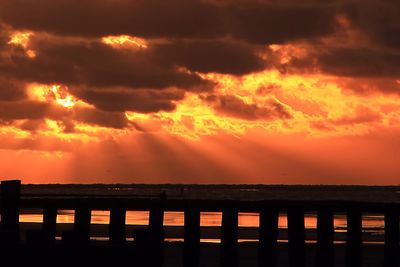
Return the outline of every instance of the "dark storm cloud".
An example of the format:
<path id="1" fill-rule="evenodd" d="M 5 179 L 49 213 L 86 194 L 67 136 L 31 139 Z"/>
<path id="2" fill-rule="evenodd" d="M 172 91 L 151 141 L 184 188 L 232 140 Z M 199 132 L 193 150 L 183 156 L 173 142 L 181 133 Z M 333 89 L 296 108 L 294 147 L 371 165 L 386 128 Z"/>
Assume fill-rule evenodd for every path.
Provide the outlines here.
<path id="1" fill-rule="evenodd" d="M 272 44 L 283 43 L 299 39 L 306 39 L 326 35 L 334 32 L 335 18 L 335 9 L 328 4 L 324 6 L 298 6 L 300 5 L 286 6 L 272 5 L 273 4 L 257 4 L 236 6 L 229 8 L 234 19 L 230 23 L 231 34 L 241 39 L 256 43 L 263 44 L 267 43 Z"/>
<path id="2" fill-rule="evenodd" d="M 336 75 L 352 77 L 391 77 L 395 78 L 400 76 L 400 51 L 381 50 L 377 50 L 357 48 L 340 48 L 336 49 L 333 49 L 325 53 L 318 54 L 319 63 L 323 71 Z"/>
<path id="3" fill-rule="evenodd" d="M 367 0 L 363 1 L 358 1 L 354 2 L 349 6 L 348 15 L 355 27 L 363 31 L 376 42 L 393 48 L 400 49 L 400 5 L 398 0 Z"/>
<path id="4" fill-rule="evenodd" d="M 99 110 L 81 114 L 73 119 L 118 128 L 128 127 L 122 112 L 129 111 L 146 113 L 174 110 L 177 101 L 181 100 L 188 91 L 212 94 L 213 83 L 200 76 L 196 72 L 213 72 L 240 76 L 268 69 L 277 69 L 283 73 L 309 73 L 317 70 L 323 73 L 355 79 L 372 78 L 386 80 L 395 85 L 400 73 L 399 29 L 400 25 L 399 6 L 395 0 L 335 1 L 309 0 L 305 1 L 285 0 L 274 1 L 252 0 L 173 0 L 169 1 L 153 0 L 1 0 L 0 8 L 0 101 L 16 101 L 16 116 L 3 108 L 0 116 L 8 119 L 25 117 L 33 119 L 49 116 L 58 117 L 51 111 L 46 111 L 43 105 L 26 101 L 27 105 L 25 112 L 20 106 L 25 96 L 21 86 L 13 81 L 34 82 L 49 84 L 58 83 L 68 86 L 75 96 L 95 106 Z M 207 101 L 221 114 L 252 120 L 264 118 L 289 118 L 290 114 L 278 103 L 271 103 L 266 107 L 246 103 L 234 96 L 218 96 Z M 100 36 L 127 34 L 147 39 L 148 48 L 114 48 L 101 42 Z M 335 37 L 341 29 L 337 17 L 342 16 L 349 20 L 350 30 L 356 30 L 367 36 L 367 43 L 344 46 Z M 303 58 L 292 57 L 292 61 L 282 64 L 281 55 L 268 48 L 267 44 L 305 44 L 307 55 Z M 8 44 L 10 33 L 15 30 L 29 30 L 34 32 L 27 47 L 35 52 L 36 57 L 29 57 L 21 46 Z M 384 90 L 377 86 L 377 91 L 396 92 L 387 85 Z M 29 114 L 29 109 L 36 105 L 38 109 Z M 115 115 L 115 125 L 110 122 Z"/>
<path id="5" fill-rule="evenodd" d="M 332 4 L 299 5 L 296 1 L 282 5 L 277 2 L 244 1 L 236 3 L 220 4 L 211 1 L 189 0 L 173 0 L 169 1 L 155 0 L 106 0 L 102 1 L 90 0 L 60 0 L 56 1 L 48 0 L 4 0 L 0 6 L 0 16 L 4 22 L 18 29 L 28 29 L 36 31 L 44 31 L 60 35 L 97 36 L 127 34 L 148 38 L 212 38 L 228 36 L 238 37 L 247 41 L 265 44 L 270 43 L 284 42 L 300 38 L 307 38 L 323 35 L 333 31 L 334 11 L 337 7 Z"/>
<path id="6" fill-rule="evenodd" d="M 250 104 L 246 103 L 238 97 L 233 95 L 210 95 L 202 99 L 209 103 L 210 103 L 217 112 L 223 114 L 227 116 L 235 117 L 240 119 L 249 120 L 260 120 L 283 119 L 287 119 L 292 118 L 290 114 L 280 103 L 274 102 L 269 103 L 269 105 L 265 106 L 260 106 L 256 104 Z"/>
<path id="7" fill-rule="evenodd" d="M 19 82 L 8 79 L 5 78 L 0 76 L 0 101 L 15 101 L 24 99 L 26 96 L 25 91 L 24 84 Z"/>
<path id="8" fill-rule="evenodd" d="M 57 1 L 45 0 L 7 0 L 0 3 L 0 16 L 2 20 L 16 28 L 48 32 L 61 35 L 100 36 L 108 35 L 129 34 L 145 37 L 187 37 L 216 36 L 220 35 L 218 30 L 219 20 L 218 10 L 211 5 L 204 4 L 199 1 L 173 0 L 169 1 L 149 0 L 105 0 L 101 1 L 93 0 L 61 0 Z"/>
<path id="9" fill-rule="evenodd" d="M 338 14 L 342 16 L 348 21 L 345 32 L 345 35 L 337 39 L 333 38 L 330 42 L 321 43 L 319 42 L 310 43 L 310 57 L 300 60 L 294 60 L 293 64 L 298 69 L 307 69 L 315 63 L 324 73 L 351 78 L 359 78 L 360 82 L 366 83 L 366 79 L 370 79 L 370 83 L 369 90 L 373 87 L 377 90 L 385 92 L 398 92 L 398 86 L 396 86 L 396 81 L 400 76 L 400 5 L 398 0 L 366 0 L 364 1 L 347 1 Z"/>
<path id="10" fill-rule="evenodd" d="M 192 88 L 205 90 L 211 86 L 210 82 L 202 79 L 198 75 L 180 71 L 178 67 L 183 67 L 191 71 L 210 72 L 217 72 L 231 74 L 244 74 L 261 70 L 265 67 L 265 62 L 256 54 L 261 51 L 260 47 L 247 45 L 231 41 L 205 41 L 175 42 L 154 45 L 146 49 L 115 49 L 97 41 L 73 41 L 41 36 L 31 39 L 30 46 L 36 53 L 36 58 L 30 58 L 22 51 L 12 53 L 12 57 L 3 58 L 0 62 L 0 69 L 12 76 L 22 79 L 44 83 L 56 82 L 70 84 L 81 84 L 104 87 L 111 86 L 123 86 L 135 88 L 141 87 L 152 88 L 179 87 L 188 90 Z"/>
<path id="11" fill-rule="evenodd" d="M 129 126 L 129 122 L 124 113 L 125 112 L 107 112 L 95 109 L 83 108 L 77 108 L 73 109 L 75 110 L 71 119 L 80 122 L 99 126 L 120 129 L 125 128 Z"/>
<path id="12" fill-rule="evenodd" d="M 8 38 L 9 40 L 9 35 L 5 27 L 1 23 L 1 19 L 0 21 L 0 49 L 2 50 L 7 46 Z"/>
<path id="13" fill-rule="evenodd" d="M 182 66 L 183 66 L 192 71 L 207 72 L 216 72 L 220 73 L 240 75 L 262 70 L 266 67 L 266 62 L 256 55 L 255 51 L 261 51 L 261 47 L 255 47 L 231 41 L 202 41 L 196 40 L 198 41 L 184 42 L 176 42 L 157 46 L 155 49 L 161 58 L 168 62 Z"/>
<path id="14" fill-rule="evenodd" d="M 159 59 L 154 57 L 152 50 L 144 50 L 136 51 L 120 49 L 114 49 L 104 44 L 94 41 L 88 42 L 82 41 L 54 40 L 49 37 L 39 37 L 31 41 L 30 48 L 34 50 L 36 54 L 36 58 L 30 58 L 21 53 L 13 55 L 11 59 L 4 59 L 0 64 L 0 71 L 7 73 L 11 76 L 30 81 L 45 83 L 83 84 L 91 86 L 114 86 L 162 88 L 171 86 L 182 87 L 189 89 L 193 87 L 205 85 L 208 83 L 195 74 L 190 74 L 178 71 L 175 66 L 164 66 L 160 64 Z"/>
<path id="15" fill-rule="evenodd" d="M 51 111 L 51 105 L 44 103 L 31 101 L 27 100 L 12 102 L 4 102 L 0 103 L 0 118 L 5 120 L 32 119 L 41 119 L 47 117 Z"/>
<path id="16" fill-rule="evenodd" d="M 28 100 L 21 100 L 23 101 L 4 102 L 0 102 L 0 122 L 8 124 L 11 122 L 18 120 L 26 120 L 21 126 L 21 129 L 34 132 L 41 126 L 42 126 L 45 119 L 51 119 L 60 122 L 62 127 L 68 132 L 72 132 L 74 122 L 80 122 L 100 126 L 120 129 L 129 127 L 129 122 L 124 113 L 125 112 L 109 112 L 87 108 L 77 107 L 72 110 L 66 109 L 60 106 L 47 103 Z"/>
<path id="17" fill-rule="evenodd" d="M 107 92 L 88 90 L 84 90 L 81 92 L 77 92 L 77 95 L 86 102 L 95 105 L 98 109 L 115 112 L 118 111 L 134 111 L 142 113 L 158 112 L 159 111 L 171 111 L 175 109 L 174 101 L 181 100 L 184 96 L 184 92 L 180 90 L 164 90 L 138 89 L 137 90 L 120 92 L 118 91 Z"/>
<path id="18" fill-rule="evenodd" d="M 234 74 L 243 74 L 261 70 L 266 66 L 264 62 L 257 54 L 261 48 L 227 40 L 213 41 L 196 40 L 183 42 L 172 42 L 154 45 L 146 49 L 115 49 L 98 41 L 52 37 L 39 34 L 30 41 L 29 48 L 35 51 L 36 57 L 30 59 L 22 49 L 10 51 L 10 56 L 2 58 L 0 62 L 0 70 L 9 78 L 23 80 L 27 82 L 50 83 L 62 83 L 79 89 L 71 91 L 77 96 L 101 109 L 109 111 L 121 111 L 128 110 L 140 112 L 156 112 L 162 110 L 172 110 L 176 107 L 173 101 L 183 99 L 183 91 L 176 91 L 173 95 L 170 90 L 165 92 L 166 88 L 175 87 L 185 91 L 207 91 L 212 89 L 213 83 L 203 79 L 196 74 L 180 70 L 183 68 L 190 71 L 215 72 Z M 125 92 L 118 91 L 118 87 L 125 87 Z M 97 92 L 90 91 L 84 88 L 96 88 Z"/>

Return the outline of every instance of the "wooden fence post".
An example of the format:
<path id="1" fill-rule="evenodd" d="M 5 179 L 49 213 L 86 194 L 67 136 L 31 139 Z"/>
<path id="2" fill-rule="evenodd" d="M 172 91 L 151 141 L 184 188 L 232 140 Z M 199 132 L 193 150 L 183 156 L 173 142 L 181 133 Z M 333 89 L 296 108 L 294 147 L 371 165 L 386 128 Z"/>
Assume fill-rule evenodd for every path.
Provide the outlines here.
<path id="1" fill-rule="evenodd" d="M 150 246 L 152 250 L 151 258 L 151 262 L 150 266 L 158 266 L 156 267 L 162 266 L 164 253 L 164 229 L 163 225 L 164 215 L 164 209 L 162 205 L 156 203 L 150 210 L 149 220 L 150 242 Z"/>
<path id="2" fill-rule="evenodd" d="M 287 217 L 288 223 L 289 259 L 289 263 L 290 267 L 305 267 L 305 233 L 304 212 L 301 207 L 292 207 L 288 209 Z"/>
<path id="3" fill-rule="evenodd" d="M 347 229 L 346 252 L 346 267 L 362 267 L 362 212 L 358 209 L 352 209 L 347 212 Z"/>
<path id="4" fill-rule="evenodd" d="M 184 212 L 184 236 L 183 259 L 183 267 L 197 267 L 199 264 L 200 242 L 200 210 L 197 208 L 187 208 Z"/>
<path id="5" fill-rule="evenodd" d="M 399 255 L 400 255 L 399 236 L 400 235 L 399 230 L 399 214 L 398 210 L 394 208 L 391 208 L 386 211 L 385 216 L 385 246 L 384 263 L 384 267 L 396 267 L 400 266 Z"/>
<path id="6" fill-rule="evenodd" d="M 259 224 L 259 243 L 258 266 L 261 267 L 275 267 L 277 263 L 277 245 L 278 233 L 279 229 L 278 227 L 279 213 L 276 209 L 268 207 L 260 211 Z"/>
<path id="7" fill-rule="evenodd" d="M 72 234 L 73 236 L 73 243 L 75 243 L 75 245 L 79 245 L 84 246 L 89 245 L 90 240 L 90 236 L 91 214 L 91 209 L 90 209 L 83 203 L 82 203 L 75 209 L 74 220 L 74 230 Z"/>
<path id="8" fill-rule="evenodd" d="M 55 241 L 56 234 L 57 216 L 57 207 L 48 206 L 44 208 L 43 213 L 43 223 L 42 228 L 44 232 L 45 232 L 49 239 L 49 242 L 54 243 Z"/>
<path id="9" fill-rule="evenodd" d="M 221 267 L 238 267 L 238 255 L 237 251 L 238 235 L 238 211 L 235 206 L 231 206 L 224 209 L 222 215 L 221 240 L 221 254 L 220 263 Z"/>
<path id="10" fill-rule="evenodd" d="M 109 235 L 109 240 L 111 244 L 121 244 L 125 243 L 126 239 L 126 211 L 125 207 L 119 206 L 115 206 L 111 208 L 110 213 Z"/>
<path id="11" fill-rule="evenodd" d="M 322 208 L 318 211 L 317 218 L 317 255 L 316 262 L 318 267 L 334 267 L 334 219 L 333 212 L 326 208 Z"/>
<path id="12" fill-rule="evenodd" d="M 1 239 L 0 241 L 3 246 L 13 246 L 19 244 L 20 240 L 19 229 L 19 208 L 21 185 L 21 180 L 10 180 L 8 181 L 2 181 L 1 185 Z"/>

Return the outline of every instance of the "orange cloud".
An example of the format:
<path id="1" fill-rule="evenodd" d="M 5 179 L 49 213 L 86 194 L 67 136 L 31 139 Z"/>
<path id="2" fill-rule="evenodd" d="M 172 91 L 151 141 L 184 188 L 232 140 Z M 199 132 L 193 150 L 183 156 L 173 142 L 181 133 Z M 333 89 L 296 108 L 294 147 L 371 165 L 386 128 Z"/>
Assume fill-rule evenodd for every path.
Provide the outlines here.
<path id="1" fill-rule="evenodd" d="M 187 182 L 268 183 L 393 183 L 400 173 L 397 161 L 400 115 L 400 49 L 398 7 L 393 1 L 370 0 L 366 2 L 340 1 L 326 3 L 322 1 L 224 1 L 172 0 L 167 2 L 151 0 L 89 1 L 83 0 L 78 3 L 67 1 L 2 0 L 0 6 L 0 156 L 10 167 L 0 171 L 0 176 L 7 178 L 22 178 L 29 182 Z M 64 15 L 74 13 L 74 19 Z"/>

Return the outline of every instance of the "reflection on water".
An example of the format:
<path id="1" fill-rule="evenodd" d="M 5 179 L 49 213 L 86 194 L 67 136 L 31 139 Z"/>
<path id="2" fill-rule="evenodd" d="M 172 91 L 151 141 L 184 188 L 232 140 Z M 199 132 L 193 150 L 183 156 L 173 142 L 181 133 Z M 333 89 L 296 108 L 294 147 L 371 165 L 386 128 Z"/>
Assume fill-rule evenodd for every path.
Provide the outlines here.
<path id="1" fill-rule="evenodd" d="M 126 224 L 131 225 L 144 225 L 148 224 L 149 218 L 149 211 L 127 211 L 126 214 Z"/>
<path id="2" fill-rule="evenodd" d="M 149 216 L 149 211 L 127 211 L 126 216 L 126 224 L 131 225 L 144 225 L 148 224 Z M 383 229 L 384 225 L 384 219 L 383 215 L 369 215 L 363 217 L 362 225 L 365 230 L 374 230 Z M 201 226 L 221 226 L 222 214 L 221 212 L 201 212 L 200 222 Z M 259 215 L 256 213 L 239 213 L 238 220 L 238 225 L 241 227 L 259 227 Z M 184 226 L 184 212 L 164 212 L 164 225 L 169 226 Z M 91 224 L 109 224 L 110 211 L 92 210 Z M 74 223 L 74 210 L 58 210 L 57 223 Z M 43 220 L 43 215 L 39 213 L 24 213 L 20 215 L 20 222 L 28 222 L 41 223 Z M 346 229 L 347 223 L 345 215 L 334 215 L 334 221 L 335 229 L 339 232 Z M 306 229 L 316 229 L 317 223 L 317 216 L 314 214 L 305 214 L 305 225 Z M 281 213 L 279 217 L 279 228 L 283 229 L 287 229 L 287 221 L 286 214 Z"/>

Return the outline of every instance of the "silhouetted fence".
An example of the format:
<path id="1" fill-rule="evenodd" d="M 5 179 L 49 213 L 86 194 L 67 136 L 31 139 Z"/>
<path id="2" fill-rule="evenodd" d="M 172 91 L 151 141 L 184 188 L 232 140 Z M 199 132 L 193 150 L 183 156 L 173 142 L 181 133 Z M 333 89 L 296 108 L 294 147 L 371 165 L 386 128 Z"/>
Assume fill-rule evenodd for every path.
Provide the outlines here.
<path id="1" fill-rule="evenodd" d="M 40 247 L 47 246 L 55 246 L 57 210 L 66 209 L 75 210 L 73 230 L 64 232 L 62 236 L 62 245 L 70 247 L 79 247 L 90 246 L 91 210 L 110 210 L 109 247 L 120 246 L 126 244 L 126 230 L 125 219 L 127 210 L 146 210 L 150 212 L 148 228 L 139 230 L 134 233 L 135 247 L 143 257 L 148 257 L 148 266 L 161 266 L 163 259 L 164 233 L 163 220 L 165 211 L 184 211 L 184 228 L 183 267 L 195 267 L 199 265 L 200 245 L 200 212 L 209 211 L 222 211 L 220 267 L 236 267 L 238 263 L 238 212 L 259 213 L 259 237 L 258 266 L 276 266 L 277 260 L 278 228 L 278 217 L 280 212 L 286 212 L 288 223 L 288 248 L 289 266 L 294 267 L 305 267 L 305 229 L 304 216 L 306 212 L 315 212 L 317 216 L 317 247 L 316 266 L 334 267 L 334 213 L 347 213 L 346 267 L 362 267 L 362 213 L 382 213 L 385 218 L 384 267 L 400 267 L 399 257 L 400 253 L 399 240 L 399 215 L 400 207 L 398 203 L 372 203 L 341 201 L 243 201 L 182 200 L 166 199 L 164 195 L 158 199 L 135 199 L 112 197 L 38 197 L 20 198 L 20 181 L 2 181 L 1 186 L 1 247 L 16 246 L 23 246 L 20 242 L 19 219 L 19 208 L 43 209 L 43 221 L 41 230 L 28 232 L 26 238 L 28 245 Z"/>

